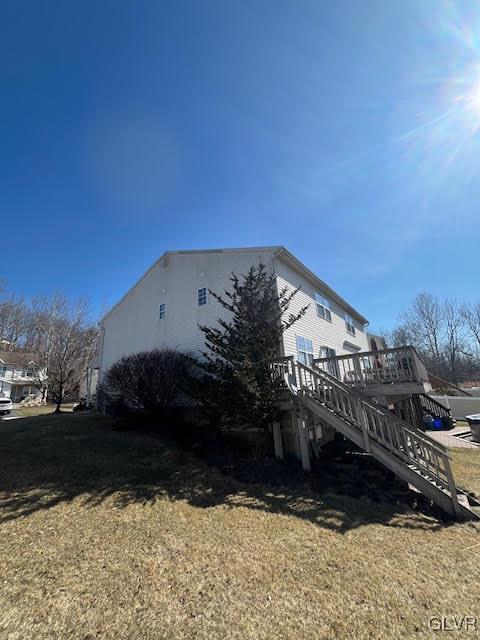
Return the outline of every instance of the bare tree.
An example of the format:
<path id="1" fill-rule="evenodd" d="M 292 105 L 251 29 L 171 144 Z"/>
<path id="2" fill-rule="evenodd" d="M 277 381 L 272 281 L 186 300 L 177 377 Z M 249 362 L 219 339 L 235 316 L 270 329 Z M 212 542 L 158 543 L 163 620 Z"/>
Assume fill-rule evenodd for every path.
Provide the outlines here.
<path id="1" fill-rule="evenodd" d="M 463 319 L 468 339 L 467 346 L 466 357 L 479 363 L 480 363 L 480 301 L 476 302 L 466 303 L 461 306 L 460 312 Z"/>
<path id="2" fill-rule="evenodd" d="M 460 369 L 462 365 L 462 357 L 465 352 L 465 325 L 460 306 L 456 301 L 446 300 L 442 306 L 443 336 L 443 342 L 442 346 L 443 356 L 443 363 L 448 373 L 448 378 L 455 383 L 459 382 Z"/>
<path id="3" fill-rule="evenodd" d="M 65 397 L 75 392 L 79 388 L 89 362 L 94 357 L 97 341 L 98 331 L 89 318 L 88 305 L 83 301 L 78 301 L 72 304 L 63 294 L 56 294 L 52 299 L 38 299 L 35 306 L 35 315 L 37 323 L 37 333 L 34 344 L 35 351 L 39 355 L 40 365 L 39 370 L 46 374 L 42 381 L 43 388 L 48 390 L 49 395 L 56 405 L 56 412 L 60 412 L 60 407 Z"/>
<path id="4" fill-rule="evenodd" d="M 29 351 L 35 354 L 37 384 L 42 390 L 44 399 L 48 388 L 51 399 L 57 404 L 57 411 L 63 399 L 78 388 L 86 370 L 87 363 L 94 355 L 98 333 L 97 329 L 89 319 L 88 306 L 85 301 L 70 302 L 64 294 L 58 292 L 52 296 L 38 297 L 27 303 L 23 298 L 7 292 L 4 282 L 0 280 L 0 337 L 3 349 Z"/>
<path id="5" fill-rule="evenodd" d="M 432 359 L 437 362 L 441 362 L 442 356 L 442 349 L 441 349 L 443 325 L 443 315 L 441 305 L 438 299 L 430 293 L 425 292 L 421 292 L 414 299 L 411 305 L 403 315 L 404 324 L 406 329 L 412 338 L 416 346 L 422 351 L 429 354 Z"/>
<path id="6" fill-rule="evenodd" d="M 384 336 L 387 343 L 389 345 L 392 347 L 398 347 L 415 344 L 415 340 L 411 334 L 409 328 L 406 324 L 400 324 L 391 331 L 389 332 L 384 332 Z"/>
<path id="7" fill-rule="evenodd" d="M 401 322 L 390 333 L 392 345 L 413 344 L 422 356 L 429 371 L 453 383 L 480 375 L 480 302 L 460 305 L 456 300 L 440 300 L 434 296 L 425 292 L 416 296 L 411 304 L 401 316 Z"/>
<path id="8" fill-rule="evenodd" d="M 22 297 L 19 297 L 14 294 L 6 294 L 3 290 L 0 295 L 0 337 L 3 342 L 3 347 L 7 350 L 12 350 L 24 347 L 24 337 L 28 322 L 28 308 Z"/>

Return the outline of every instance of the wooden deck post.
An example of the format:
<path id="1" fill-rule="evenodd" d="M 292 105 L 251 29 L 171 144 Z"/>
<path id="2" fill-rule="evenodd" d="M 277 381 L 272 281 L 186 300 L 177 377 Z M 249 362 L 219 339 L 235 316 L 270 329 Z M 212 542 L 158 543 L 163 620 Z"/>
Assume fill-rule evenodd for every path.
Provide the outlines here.
<path id="1" fill-rule="evenodd" d="M 356 419 L 359 421 L 363 436 L 364 444 L 364 449 L 366 453 L 370 453 L 371 449 L 370 444 L 370 437 L 368 431 L 368 419 L 364 408 L 361 402 L 356 401 L 357 408 L 356 410 L 358 418 Z"/>
<path id="2" fill-rule="evenodd" d="M 353 359 L 354 369 L 355 372 L 358 377 L 358 381 L 363 385 L 365 381 L 364 382 L 364 378 L 360 361 L 360 357 L 358 354 L 354 354 L 352 358 Z"/>
<path id="3" fill-rule="evenodd" d="M 283 446 L 281 430 L 281 426 L 279 422 L 273 422 L 272 426 L 273 430 L 274 445 L 275 457 L 278 459 L 283 459 Z"/>
<path id="4" fill-rule="evenodd" d="M 457 520 L 462 520 L 462 515 L 461 508 L 459 504 L 457 491 L 455 483 L 448 456 L 447 456 L 445 460 L 445 473 L 448 483 L 452 501 L 454 510 Z"/>
<path id="5" fill-rule="evenodd" d="M 297 425 L 299 441 L 302 466 L 305 471 L 311 471 L 310 457 L 308 435 L 305 419 L 303 414 L 297 417 Z"/>

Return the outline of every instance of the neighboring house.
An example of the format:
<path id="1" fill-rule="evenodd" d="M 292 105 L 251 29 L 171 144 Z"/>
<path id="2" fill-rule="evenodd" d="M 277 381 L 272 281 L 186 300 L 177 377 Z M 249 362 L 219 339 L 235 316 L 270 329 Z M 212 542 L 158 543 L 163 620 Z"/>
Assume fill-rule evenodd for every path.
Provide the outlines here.
<path id="1" fill-rule="evenodd" d="M 41 387 L 39 383 L 39 376 L 38 365 L 35 359 L 35 354 L 21 351 L 0 351 L 0 396 L 9 398 L 14 402 L 19 402 L 29 396 L 37 396 L 41 395 Z"/>
<path id="2" fill-rule="evenodd" d="M 387 345 L 385 340 L 383 336 L 381 336 L 367 332 L 367 337 L 369 348 L 370 350 L 374 351 L 387 349 Z"/>
<path id="3" fill-rule="evenodd" d="M 425 411 L 446 420 L 451 419 L 450 410 L 426 395 L 431 389 L 428 373 L 414 348 L 410 346 L 388 349 L 381 337 L 366 333 L 367 319 L 281 245 L 270 247 L 166 252 L 159 259 L 106 315 L 102 322 L 99 371 L 99 381 L 107 369 L 124 355 L 157 348 L 171 348 L 199 355 L 205 349 L 204 336 L 198 325 L 215 326 L 219 317 L 226 318 L 229 313 L 208 292 L 222 293 L 231 289 L 231 274 L 246 274 L 252 265 L 262 263 L 275 276 L 277 288 L 300 289 L 288 311 L 294 313 L 309 304 L 307 312 L 283 334 L 278 361 L 272 364 L 272 375 L 277 377 L 282 396 L 279 407 L 282 412 L 280 421 L 272 426 L 276 455 L 282 458 L 285 451 L 301 460 L 305 470 L 310 469 L 311 459 L 338 431 L 393 472 L 457 518 L 474 517 L 468 498 L 455 488 L 447 451 L 422 431 Z"/>

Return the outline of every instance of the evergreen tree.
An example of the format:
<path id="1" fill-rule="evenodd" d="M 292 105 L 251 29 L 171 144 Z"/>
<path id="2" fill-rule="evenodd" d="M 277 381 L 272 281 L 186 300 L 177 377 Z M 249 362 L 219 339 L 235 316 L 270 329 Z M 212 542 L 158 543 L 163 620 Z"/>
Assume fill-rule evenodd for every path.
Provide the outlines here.
<path id="1" fill-rule="evenodd" d="M 267 428 L 275 418 L 278 383 L 272 379 L 270 366 L 272 361 L 279 356 L 282 333 L 306 313 L 307 306 L 294 314 L 287 311 L 298 290 L 290 291 L 286 287 L 278 292 L 275 274 L 268 273 L 264 265 L 251 266 L 248 273 L 239 277 L 232 273 L 232 291 L 224 291 L 224 296 L 209 292 L 229 313 L 227 319 L 218 318 L 218 327 L 200 326 L 204 334 L 207 350 L 201 365 L 206 373 L 206 384 L 202 393 L 203 405 L 210 417 L 214 417 L 222 429 L 257 427 Z"/>

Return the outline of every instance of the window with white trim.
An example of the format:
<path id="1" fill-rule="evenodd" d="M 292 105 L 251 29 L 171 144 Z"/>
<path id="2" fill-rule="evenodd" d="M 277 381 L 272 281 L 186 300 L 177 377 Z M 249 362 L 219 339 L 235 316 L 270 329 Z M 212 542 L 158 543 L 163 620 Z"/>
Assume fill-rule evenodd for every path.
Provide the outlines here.
<path id="1" fill-rule="evenodd" d="M 160 321 L 166 317 L 166 303 L 160 303 L 159 306 L 159 314 L 158 316 Z"/>
<path id="2" fill-rule="evenodd" d="M 203 288 L 199 288 L 197 291 L 197 296 L 198 306 L 202 306 L 207 304 L 208 298 L 208 294 L 207 289 L 208 288 L 204 287 Z"/>
<path id="3" fill-rule="evenodd" d="M 313 344 L 311 340 L 307 338 L 297 335 L 296 338 L 298 358 L 300 362 L 309 366 L 313 365 L 314 354 L 313 351 Z"/>
<path id="4" fill-rule="evenodd" d="M 7 370 L 7 366 L 3 365 L 1 366 L 0 367 L 0 377 L 5 377 Z"/>
<path id="5" fill-rule="evenodd" d="M 331 318 L 330 303 L 328 299 L 318 293 L 315 293 L 315 299 L 317 315 L 322 318 L 330 322 L 331 322 Z"/>
<path id="6" fill-rule="evenodd" d="M 345 321 L 347 330 L 351 335 L 355 335 L 355 328 L 354 324 L 353 319 L 350 315 L 346 314 L 345 315 Z"/>
<path id="7" fill-rule="evenodd" d="M 320 358 L 329 358 L 333 360 L 328 361 L 330 362 L 323 363 L 322 368 L 335 377 L 340 378 L 339 370 L 337 361 L 333 359 L 336 358 L 336 350 L 330 347 L 326 346 L 322 346 L 320 349 Z"/>
<path id="8" fill-rule="evenodd" d="M 320 357 L 323 358 L 332 358 L 336 357 L 336 350 L 330 347 L 326 346 L 322 346 L 321 348 L 320 346 Z"/>

